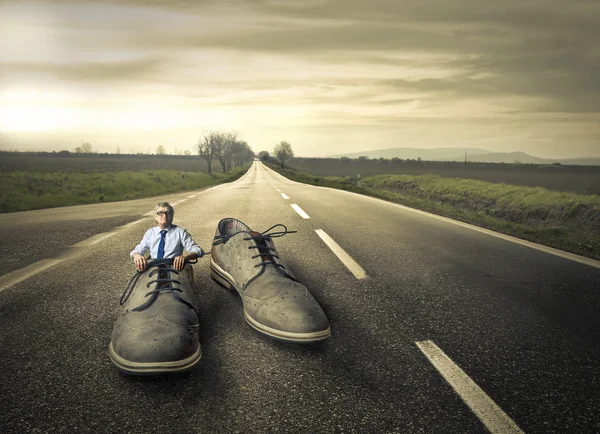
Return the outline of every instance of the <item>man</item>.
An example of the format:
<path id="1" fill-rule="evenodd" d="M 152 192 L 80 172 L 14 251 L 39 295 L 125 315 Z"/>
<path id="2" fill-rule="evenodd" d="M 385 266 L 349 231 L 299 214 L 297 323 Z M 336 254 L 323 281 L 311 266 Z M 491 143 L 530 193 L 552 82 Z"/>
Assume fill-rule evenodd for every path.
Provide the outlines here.
<path id="1" fill-rule="evenodd" d="M 183 228 L 172 224 L 174 216 L 174 209 L 168 202 L 159 202 L 155 208 L 155 220 L 158 226 L 152 228 L 147 231 L 141 241 L 130 254 L 135 264 L 137 270 L 141 272 L 145 270 L 147 265 L 144 254 L 149 251 L 152 259 L 174 258 L 174 267 L 177 271 L 183 269 L 186 260 L 192 260 L 203 256 L 204 252 L 194 241 L 189 233 Z M 185 249 L 188 254 L 183 254 Z"/>
<path id="2" fill-rule="evenodd" d="M 166 202 L 160 202 L 155 208 L 155 219 L 158 225 L 148 230 L 139 244 L 130 254 L 138 271 L 130 281 L 120 301 L 122 309 L 115 322 L 108 351 L 112 363 L 124 373 L 138 375 L 173 373 L 187 371 L 198 363 L 202 355 L 199 337 L 199 321 L 197 305 L 192 288 L 193 278 L 193 267 L 185 260 L 199 258 L 205 254 L 185 229 L 172 224 L 174 213 L 172 206 Z M 144 255 L 148 253 L 155 259 L 174 259 L 173 266 L 157 263 L 154 271 L 149 272 Z"/>

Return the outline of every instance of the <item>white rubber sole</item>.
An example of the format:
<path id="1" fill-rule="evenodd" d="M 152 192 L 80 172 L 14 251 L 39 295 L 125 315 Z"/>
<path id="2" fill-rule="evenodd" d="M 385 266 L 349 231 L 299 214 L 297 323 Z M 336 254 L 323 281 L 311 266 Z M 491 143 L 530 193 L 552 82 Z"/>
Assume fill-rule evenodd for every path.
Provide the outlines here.
<path id="1" fill-rule="evenodd" d="M 155 375 L 186 372 L 191 369 L 200 361 L 202 354 L 200 347 L 194 354 L 185 359 L 169 362 L 152 362 L 148 363 L 134 362 L 123 358 L 116 353 L 111 340 L 108 351 L 109 356 L 113 364 L 123 373 L 135 375 Z"/>
<path id="2" fill-rule="evenodd" d="M 244 318 L 248 324 L 256 330 L 273 338 L 289 342 L 300 343 L 308 343 L 324 341 L 331 336 L 331 328 L 329 327 L 325 330 L 308 333 L 299 333 L 287 332 L 275 329 L 261 323 L 252 318 L 244 309 Z M 213 261 L 211 256 L 210 264 L 211 277 L 222 286 L 230 290 L 236 290 L 240 295 L 240 291 L 235 284 L 233 277 Z"/>

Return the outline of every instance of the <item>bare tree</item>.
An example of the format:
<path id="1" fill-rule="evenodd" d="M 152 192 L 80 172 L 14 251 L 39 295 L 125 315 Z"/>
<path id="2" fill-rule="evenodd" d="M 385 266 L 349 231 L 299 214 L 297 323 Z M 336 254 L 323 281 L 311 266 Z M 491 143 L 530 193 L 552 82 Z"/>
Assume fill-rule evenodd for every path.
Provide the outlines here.
<path id="1" fill-rule="evenodd" d="M 279 160 L 281 164 L 281 168 L 283 168 L 285 161 L 293 157 L 294 155 L 293 151 L 289 142 L 282 141 L 276 145 L 274 149 L 274 154 Z"/>
<path id="2" fill-rule="evenodd" d="M 75 152 L 78 154 L 88 154 L 92 152 L 92 146 L 90 143 L 86 142 L 84 143 L 82 143 L 82 145 L 75 148 Z"/>
<path id="3" fill-rule="evenodd" d="M 216 132 L 205 132 L 198 142 L 196 146 L 199 155 L 207 161 L 208 167 L 208 173 L 212 175 L 212 161 L 216 154 L 218 156 L 218 151 L 220 146 L 221 134 Z"/>
<path id="4" fill-rule="evenodd" d="M 165 147 L 163 145 L 159 145 L 157 148 L 156 153 L 158 155 L 164 155 L 166 154 Z"/>
<path id="5" fill-rule="evenodd" d="M 246 141 L 236 141 L 233 145 L 230 159 L 228 164 L 230 169 L 233 162 L 235 161 L 235 166 L 241 165 L 249 161 L 254 158 L 254 154 L 249 146 Z"/>
<path id="6" fill-rule="evenodd" d="M 237 134 L 233 133 L 220 133 L 221 138 L 217 152 L 218 158 L 222 166 L 223 172 L 227 172 L 230 168 L 230 162 L 234 146 L 237 141 Z"/>

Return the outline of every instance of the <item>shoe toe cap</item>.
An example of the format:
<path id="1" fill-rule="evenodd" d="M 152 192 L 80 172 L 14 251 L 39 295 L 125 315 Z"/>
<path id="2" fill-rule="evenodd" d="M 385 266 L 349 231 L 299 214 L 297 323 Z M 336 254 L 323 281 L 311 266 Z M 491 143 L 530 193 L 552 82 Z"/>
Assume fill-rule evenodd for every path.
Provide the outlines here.
<path id="1" fill-rule="evenodd" d="M 120 357 L 131 362 L 142 363 L 170 362 L 185 359 L 195 353 L 199 346 L 199 327 L 195 325 L 185 326 L 181 324 L 171 322 L 166 318 L 158 316 L 144 321 L 123 321 L 116 323 L 112 336 L 112 346 L 116 354 Z"/>

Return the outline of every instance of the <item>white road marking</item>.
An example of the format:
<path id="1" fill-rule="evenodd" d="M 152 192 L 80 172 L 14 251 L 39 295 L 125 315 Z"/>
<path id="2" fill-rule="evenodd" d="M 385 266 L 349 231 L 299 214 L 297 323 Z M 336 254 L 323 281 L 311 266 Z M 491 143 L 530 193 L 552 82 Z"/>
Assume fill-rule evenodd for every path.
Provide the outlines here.
<path id="1" fill-rule="evenodd" d="M 128 228 L 133 226 L 137 224 L 146 220 L 147 219 L 143 218 L 126 224 L 119 227 L 122 228 Z"/>
<path id="2" fill-rule="evenodd" d="M 362 267 L 343 249 L 327 234 L 321 229 L 316 229 L 315 231 L 324 242 L 357 279 L 362 279 L 367 277 L 366 273 Z"/>
<path id="3" fill-rule="evenodd" d="M 412 208 L 407 206 L 360 194 L 343 190 L 334 189 L 329 187 L 313 186 L 314 187 L 332 190 L 347 194 L 356 195 L 369 200 L 375 201 L 416 213 L 443 221 L 472 230 L 476 231 L 508 241 L 515 243 L 550 254 L 597 268 L 600 268 L 600 261 L 567 252 L 554 248 L 542 245 L 512 236 L 492 231 L 492 230 L 455 220 L 450 218 L 434 214 L 424 211 Z"/>
<path id="4" fill-rule="evenodd" d="M 291 206 L 302 218 L 306 219 L 310 219 L 310 217 L 296 204 L 292 204 Z"/>
<path id="5" fill-rule="evenodd" d="M 283 199 L 287 199 L 286 200 L 290 198 L 284 193 L 281 193 L 281 197 L 282 195 Z"/>
<path id="6" fill-rule="evenodd" d="M 193 198 L 197 195 L 195 194 L 187 196 L 187 198 Z"/>
<path id="7" fill-rule="evenodd" d="M 459 367 L 434 343 L 429 340 L 415 342 L 417 346 L 451 386 L 460 397 L 482 422 L 491 433 L 524 433 L 496 403 Z"/>
<path id="8" fill-rule="evenodd" d="M 65 259 L 44 259 L 21 269 L 8 273 L 0 277 L 0 292 L 4 291 L 5 289 L 30 277 L 55 265 L 63 261 Z"/>
<path id="9" fill-rule="evenodd" d="M 87 239 L 75 244 L 69 247 L 86 247 L 91 246 L 100 242 L 116 234 L 116 232 L 110 232 L 106 233 L 103 233 L 95 235 Z"/>

